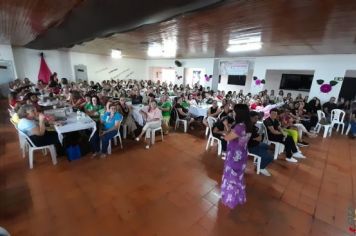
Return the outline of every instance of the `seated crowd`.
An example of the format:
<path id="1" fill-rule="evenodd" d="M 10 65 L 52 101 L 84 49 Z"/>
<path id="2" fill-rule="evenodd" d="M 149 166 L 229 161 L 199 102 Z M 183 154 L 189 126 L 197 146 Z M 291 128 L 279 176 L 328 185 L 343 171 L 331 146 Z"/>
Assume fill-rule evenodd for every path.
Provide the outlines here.
<path id="1" fill-rule="evenodd" d="M 305 158 L 299 147 L 309 146 L 305 139 L 317 137 L 313 129 L 318 122 L 317 110 L 322 110 L 329 120 L 332 109 L 340 109 L 346 112 L 348 121 L 351 127 L 350 136 L 356 137 L 356 103 L 340 99 L 336 104 L 335 97 L 322 105 L 317 97 L 310 99 L 299 94 L 295 99 L 289 92 L 285 97 L 282 89 L 276 96 L 273 90 L 269 91 L 265 90 L 254 96 L 250 93 L 244 94 L 242 90 L 238 91 L 214 91 L 209 88 L 196 84 L 192 87 L 157 81 L 158 82 L 139 80 L 109 80 L 98 83 L 83 81 L 71 82 L 64 78 L 59 80 L 55 72 L 51 77 L 49 83 L 45 84 L 40 81 L 35 85 L 28 79 L 18 79 L 10 83 L 9 105 L 11 109 L 12 121 L 20 130 L 27 134 L 36 145 L 59 144 L 56 132 L 47 130 L 45 125 L 57 123 L 54 119 L 43 113 L 46 107 L 40 106 L 39 101 L 46 97 L 51 100 L 55 99 L 62 101 L 59 106 L 70 106 L 75 111 L 83 111 L 97 123 L 97 131 L 90 140 L 93 156 L 107 157 L 109 141 L 116 136 L 121 127 L 125 127 L 127 134 L 138 142 L 145 134 L 146 148 L 150 147 L 150 136 L 151 130 L 162 126 L 164 134 L 168 134 L 169 128 L 177 118 L 187 121 L 188 126 L 192 131 L 197 123 L 208 126 L 207 118 L 211 117 L 216 120 L 212 128 L 212 135 L 221 141 L 223 156 L 226 151 L 227 142 L 223 137 L 229 133 L 234 123 L 234 116 L 233 109 L 236 104 L 247 104 L 251 110 L 250 115 L 251 122 L 255 125 L 248 143 L 248 149 L 251 154 L 261 156 L 261 174 L 269 175 L 266 167 L 273 159 L 272 155 L 268 152 L 269 146 L 263 142 L 267 135 L 269 140 L 283 144 L 287 162 L 298 162 L 296 158 Z M 208 106 L 206 116 L 198 116 L 190 112 L 190 106 L 199 106 L 203 104 Z M 140 124 L 134 119 L 133 108 L 139 106 L 139 114 L 143 117 L 144 123 Z M 261 131 L 266 128 L 266 132 Z"/>

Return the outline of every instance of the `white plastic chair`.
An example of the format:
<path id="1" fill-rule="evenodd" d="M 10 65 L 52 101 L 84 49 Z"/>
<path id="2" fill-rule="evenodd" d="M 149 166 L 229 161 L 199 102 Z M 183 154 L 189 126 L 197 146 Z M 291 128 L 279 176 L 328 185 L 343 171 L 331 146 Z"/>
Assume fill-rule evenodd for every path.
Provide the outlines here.
<path id="1" fill-rule="evenodd" d="M 123 131 L 123 138 L 126 139 L 127 137 L 127 125 L 122 125 Z"/>
<path id="2" fill-rule="evenodd" d="M 252 156 L 254 158 L 253 161 L 254 165 L 256 165 L 256 173 L 259 174 L 260 174 L 261 160 L 262 158 L 259 156 L 248 152 L 248 156 Z"/>
<path id="3" fill-rule="evenodd" d="M 187 120 L 181 119 L 180 120 L 179 115 L 177 109 L 174 109 L 176 114 L 175 131 L 179 125 L 179 123 L 183 123 L 184 127 L 184 131 L 185 133 L 187 132 L 188 124 Z"/>
<path id="4" fill-rule="evenodd" d="M 274 160 L 275 160 L 279 157 L 277 156 L 283 152 L 284 152 L 284 148 L 285 148 L 283 143 L 276 142 L 274 141 L 270 141 L 268 137 L 268 133 L 267 128 L 264 123 L 261 127 L 264 135 L 264 143 L 267 143 L 269 145 L 273 144 L 275 146 L 274 155 Z"/>
<path id="5" fill-rule="evenodd" d="M 26 138 L 24 136 L 20 135 L 20 132 L 18 132 L 18 133 L 20 148 L 22 152 L 22 157 L 25 158 L 26 156 L 27 147 L 26 143 L 27 145 Z M 11 119 L 10 117 L 10 121 L 13 125 L 17 131 L 19 131 L 16 124 L 11 120 Z"/>
<path id="6" fill-rule="evenodd" d="M 30 169 L 33 169 L 33 152 L 36 150 L 44 150 L 49 149 L 50 152 L 53 165 L 56 165 L 57 163 L 56 152 L 55 147 L 52 143 L 52 145 L 49 145 L 37 147 L 27 135 L 23 132 L 17 129 L 19 133 L 22 137 L 24 137 L 27 142 L 27 146 L 29 153 L 29 165 Z"/>
<path id="7" fill-rule="evenodd" d="M 221 114 L 222 116 L 223 112 L 224 111 L 220 112 L 219 116 L 218 114 L 218 119 L 221 119 Z"/>
<path id="8" fill-rule="evenodd" d="M 217 121 L 216 119 L 212 117 L 208 117 L 207 119 L 209 130 L 209 137 L 207 141 L 206 150 L 208 150 L 209 146 L 213 146 L 215 140 L 217 142 L 218 146 L 218 155 L 221 155 L 222 151 L 222 147 L 221 140 L 213 136 L 213 132 L 212 131 L 214 123 Z"/>
<path id="9" fill-rule="evenodd" d="M 205 132 L 205 136 L 208 136 L 209 132 L 209 126 L 207 126 Z M 204 118 L 207 119 L 207 117 Z"/>
<path id="10" fill-rule="evenodd" d="M 315 125 L 315 130 L 318 134 L 323 126 L 324 130 L 323 138 L 326 138 L 328 134 L 330 136 L 332 131 L 332 127 L 331 124 L 322 124 L 319 122 L 323 119 L 326 120 L 326 117 L 324 112 L 320 110 L 317 111 L 318 118 L 318 122 L 316 126 Z"/>
<path id="11" fill-rule="evenodd" d="M 155 135 L 156 131 L 160 131 L 161 133 L 161 139 L 163 142 L 163 131 L 162 126 L 155 129 L 152 129 L 151 132 L 151 144 L 154 144 L 155 142 Z"/>
<path id="12" fill-rule="evenodd" d="M 120 144 L 120 148 L 123 149 L 122 140 L 120 132 L 120 126 L 117 133 L 113 138 L 115 146 L 117 146 L 117 137 L 119 140 Z M 108 154 L 111 154 L 112 152 L 111 141 L 110 139 L 109 143 L 107 151 L 108 151 Z"/>
<path id="13" fill-rule="evenodd" d="M 335 125 L 337 125 L 337 130 L 336 128 L 337 133 L 339 131 L 339 127 L 342 126 L 341 133 L 342 135 L 344 131 L 344 125 L 345 127 L 344 121 L 345 115 L 345 111 L 344 111 L 340 109 L 333 109 L 331 112 L 331 128 L 334 128 Z"/>
<path id="14" fill-rule="evenodd" d="M 209 132 L 209 127 L 206 127 L 205 136 L 208 136 Z"/>
<path id="15" fill-rule="evenodd" d="M 209 127 L 206 127 L 205 136 L 208 136 L 209 132 Z M 208 115 L 207 113 L 205 118 L 209 117 L 208 116 Z M 219 116 L 221 114 L 220 112 Z"/>
<path id="16" fill-rule="evenodd" d="M 11 118 L 14 114 L 15 113 L 13 109 L 8 108 L 8 111 Z"/>

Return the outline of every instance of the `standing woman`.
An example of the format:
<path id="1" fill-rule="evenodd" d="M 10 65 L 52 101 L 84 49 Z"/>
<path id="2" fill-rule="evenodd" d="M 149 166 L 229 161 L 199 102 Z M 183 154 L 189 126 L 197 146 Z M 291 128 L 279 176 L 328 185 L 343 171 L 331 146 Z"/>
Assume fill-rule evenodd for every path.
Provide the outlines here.
<path id="1" fill-rule="evenodd" d="M 350 106 L 351 106 L 350 123 L 350 132 L 349 137 L 353 139 L 356 138 L 356 101 L 354 102 L 352 102 Z"/>
<path id="2" fill-rule="evenodd" d="M 228 141 L 227 152 L 227 156 L 225 162 L 221 188 L 221 195 L 222 203 L 233 210 L 237 205 L 246 203 L 245 183 L 244 178 L 244 172 L 246 167 L 247 159 L 247 146 L 250 136 L 251 136 L 252 126 L 251 122 L 249 118 L 249 107 L 245 104 L 237 104 L 234 106 L 235 120 L 235 124 L 232 128 L 230 133 L 229 133 L 223 138 Z"/>

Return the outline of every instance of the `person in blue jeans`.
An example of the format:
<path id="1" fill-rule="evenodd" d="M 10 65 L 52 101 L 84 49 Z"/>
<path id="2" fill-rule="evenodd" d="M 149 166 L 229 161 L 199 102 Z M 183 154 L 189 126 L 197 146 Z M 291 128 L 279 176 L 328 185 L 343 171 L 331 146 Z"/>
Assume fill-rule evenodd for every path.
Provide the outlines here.
<path id="1" fill-rule="evenodd" d="M 351 127 L 350 133 L 350 137 L 354 139 L 355 137 L 356 139 L 356 104 L 355 102 L 354 110 L 352 110 L 350 123 Z"/>
<path id="2" fill-rule="evenodd" d="M 266 143 L 262 143 L 262 136 L 258 133 L 258 129 L 256 126 L 256 124 L 259 118 L 259 113 L 251 110 L 250 114 L 250 118 L 253 125 L 253 127 L 252 134 L 248 143 L 248 149 L 249 153 L 257 155 L 261 157 L 261 160 L 260 173 L 266 176 L 271 176 L 271 175 L 267 169 L 266 170 L 267 165 L 273 161 L 273 157 L 268 151 L 269 147 Z"/>
<path id="3" fill-rule="evenodd" d="M 108 146 L 111 139 L 115 136 L 116 136 L 119 131 L 120 124 L 123 118 L 121 114 L 116 111 L 117 110 L 116 105 L 112 104 L 110 104 L 108 108 L 109 108 L 100 119 L 101 126 L 102 126 L 100 130 L 94 134 L 90 141 L 91 144 L 94 152 L 92 156 L 92 158 L 96 157 L 99 153 L 100 154 L 100 158 L 106 158 Z M 101 145 L 101 150 L 100 148 Z"/>

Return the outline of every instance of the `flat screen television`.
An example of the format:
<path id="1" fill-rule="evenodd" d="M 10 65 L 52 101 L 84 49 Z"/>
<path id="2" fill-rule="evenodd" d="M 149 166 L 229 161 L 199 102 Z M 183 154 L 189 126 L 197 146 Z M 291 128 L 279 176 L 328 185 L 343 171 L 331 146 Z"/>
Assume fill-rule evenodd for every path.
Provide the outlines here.
<path id="1" fill-rule="evenodd" d="M 246 84 L 246 75 L 228 75 L 228 84 L 234 85 L 238 85 L 243 86 Z"/>
<path id="2" fill-rule="evenodd" d="M 280 89 L 288 90 L 305 91 L 310 91 L 314 75 L 306 74 L 282 74 L 282 76 L 280 84 Z"/>

